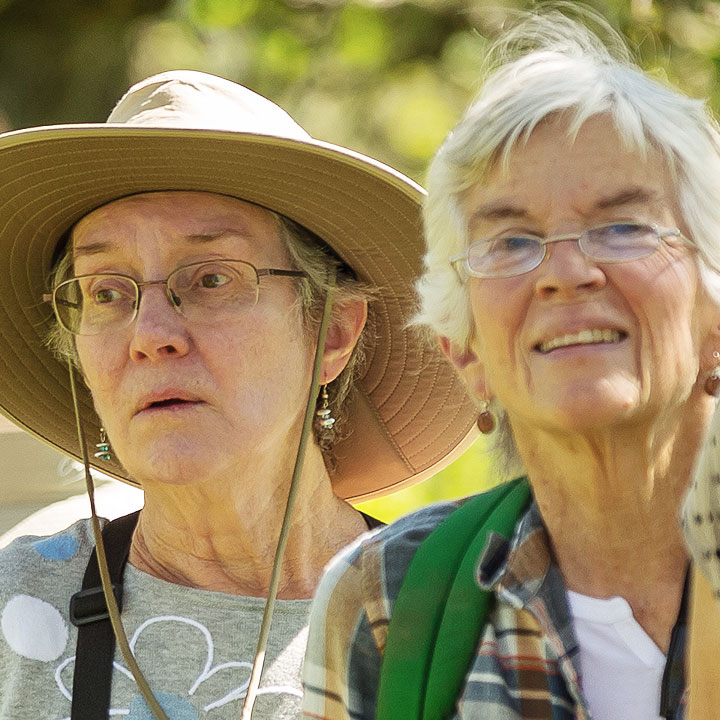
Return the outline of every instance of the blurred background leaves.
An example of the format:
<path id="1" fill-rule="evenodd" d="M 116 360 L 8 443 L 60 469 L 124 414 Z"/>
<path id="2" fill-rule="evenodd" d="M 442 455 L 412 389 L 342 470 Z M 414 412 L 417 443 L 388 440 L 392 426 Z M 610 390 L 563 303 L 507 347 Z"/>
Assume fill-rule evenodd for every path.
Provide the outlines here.
<path id="1" fill-rule="evenodd" d="M 133 82 L 155 72 L 182 66 L 207 71 L 237 80 L 286 107 L 314 136 L 371 154 L 421 181 L 427 160 L 462 111 L 480 82 L 484 50 L 513 11 L 542 3 L 515 0 L 209 0 L 0 0 L 0 121 L 7 129 L 54 123 L 103 121 L 120 95 Z M 708 97 L 714 109 L 720 107 L 720 3 L 707 0 L 596 0 L 590 3 L 626 35 L 643 65 L 679 85 L 695 97 Z"/>
<path id="2" fill-rule="evenodd" d="M 6 130 L 44 124 L 104 121 L 116 101 L 132 83 L 155 72 L 176 68 L 198 69 L 231 78 L 272 99 L 290 112 L 313 136 L 367 153 L 397 168 L 422 183 L 428 159 L 460 115 L 482 79 L 482 59 L 489 43 L 514 11 L 545 3 L 515 0 L 197 0 L 0 0 L 0 128 Z M 590 3 L 626 36 L 640 64 L 696 97 L 706 98 L 716 111 L 720 108 L 720 2 L 705 0 L 596 0 Z M 416 488 L 366 506 L 386 519 L 438 498 L 468 494 L 494 483 L 492 456 L 485 445 L 478 444 L 454 466 Z"/>

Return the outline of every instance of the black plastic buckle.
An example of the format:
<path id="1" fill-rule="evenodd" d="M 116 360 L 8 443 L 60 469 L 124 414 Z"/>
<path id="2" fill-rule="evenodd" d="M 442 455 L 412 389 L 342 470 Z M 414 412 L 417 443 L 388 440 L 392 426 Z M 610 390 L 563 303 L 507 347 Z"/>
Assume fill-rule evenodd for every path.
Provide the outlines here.
<path id="1" fill-rule="evenodd" d="M 97 587 L 79 591 L 70 598 L 69 618 L 72 624 L 78 627 L 100 621 L 109 620 L 109 615 L 102 587 Z M 117 602 L 120 603 L 120 594 L 121 586 L 113 583 L 112 588 Z"/>

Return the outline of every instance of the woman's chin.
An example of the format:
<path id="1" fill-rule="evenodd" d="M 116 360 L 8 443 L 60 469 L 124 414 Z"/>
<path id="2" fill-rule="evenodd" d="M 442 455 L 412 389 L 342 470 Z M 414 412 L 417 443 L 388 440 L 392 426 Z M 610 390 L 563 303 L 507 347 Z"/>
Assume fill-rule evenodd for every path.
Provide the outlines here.
<path id="1" fill-rule="evenodd" d="M 255 439 L 221 424 L 208 422 L 201 424 L 176 426 L 169 423 L 158 422 L 154 424 L 134 423 L 110 434 L 112 448 L 130 476 L 144 483 L 161 483 L 175 485 L 185 485 L 202 481 L 206 477 L 213 477 L 227 469 L 229 463 L 239 461 L 238 453 L 230 450 L 249 446 L 249 441 Z"/>
<path id="2" fill-rule="evenodd" d="M 546 402 L 535 404 L 531 411 L 523 412 L 525 424 L 543 426 L 547 429 L 563 430 L 570 432 L 582 432 L 627 425 L 632 422 L 642 411 L 637 390 L 628 388 L 623 392 L 609 392 L 607 388 L 596 388 L 559 393 L 553 397 L 547 397 Z"/>
<path id="3" fill-rule="evenodd" d="M 153 484 L 160 484 L 181 486 L 200 482 L 204 479 L 221 471 L 215 466 L 222 455 L 210 453 L 206 446 L 198 449 L 183 447 L 164 446 L 160 442 L 152 447 L 152 452 L 143 454 L 133 453 L 128 459 L 123 461 L 124 466 L 130 475 L 142 483 L 143 487 Z"/>

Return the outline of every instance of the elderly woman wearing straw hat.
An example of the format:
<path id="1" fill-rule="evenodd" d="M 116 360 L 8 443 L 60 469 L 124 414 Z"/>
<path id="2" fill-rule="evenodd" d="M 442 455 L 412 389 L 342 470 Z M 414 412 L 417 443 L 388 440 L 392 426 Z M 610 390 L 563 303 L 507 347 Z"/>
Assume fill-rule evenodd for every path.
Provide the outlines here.
<path id="1" fill-rule="evenodd" d="M 0 338 L 0 411 L 30 432 L 89 465 L 145 489 L 145 507 L 140 513 L 106 525 L 85 520 L 50 538 L 20 538 L 0 554 L 0 718 L 107 717 L 223 718 L 249 716 L 275 719 L 295 717 L 299 706 L 299 667 L 304 649 L 306 612 L 321 569 L 333 553 L 369 526 L 347 501 L 372 496 L 427 475 L 465 443 L 473 419 L 463 389 L 438 355 L 405 328 L 413 309 L 411 286 L 419 254 L 419 187 L 389 168 L 343 148 L 312 140 L 283 110 L 243 87 L 205 74 L 177 70 L 134 85 L 104 124 L 39 128 L 0 135 Z"/>
<path id="2" fill-rule="evenodd" d="M 720 351 L 720 134 L 704 106 L 643 74 L 624 54 L 616 56 L 583 26 L 557 12 L 530 18 L 501 40 L 495 65 L 480 94 L 432 161 L 425 212 L 428 253 L 421 283 L 422 319 L 440 336 L 443 347 L 478 399 L 481 429 L 506 432 L 506 450 L 521 462 L 525 478 L 465 502 L 424 509 L 354 546 L 337 559 L 318 588 L 305 663 L 307 717 L 340 720 L 425 718 L 652 720 L 682 717 L 684 635 L 688 558 L 677 516 L 700 444 L 716 405 Z M 415 571 L 449 523 L 457 527 L 461 517 L 469 539 L 458 551 L 457 576 L 444 581 L 449 553 L 419 576 Z M 437 608 L 420 631 L 419 613 L 408 621 L 406 610 L 424 587 L 424 604 L 437 597 Z M 422 662 L 406 683 L 386 682 L 401 656 L 410 665 L 421 652 Z M 623 47 L 607 27 L 612 44 Z"/>

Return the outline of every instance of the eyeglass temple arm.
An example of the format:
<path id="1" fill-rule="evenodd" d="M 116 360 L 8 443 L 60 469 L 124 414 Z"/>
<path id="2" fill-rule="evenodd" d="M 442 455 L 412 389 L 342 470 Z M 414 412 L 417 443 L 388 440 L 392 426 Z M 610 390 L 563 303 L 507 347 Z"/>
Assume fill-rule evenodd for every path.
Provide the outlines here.
<path id="1" fill-rule="evenodd" d="M 303 277 L 307 277 L 306 273 L 302 271 L 289 270 L 268 268 L 261 268 L 256 270 L 258 277 L 274 275 L 275 276 Z"/>
<path id="2" fill-rule="evenodd" d="M 55 303 L 63 306 L 75 308 L 79 308 L 81 304 L 76 303 L 60 298 L 56 298 Z M 48 293 L 44 293 L 42 298 L 45 303 L 53 304 L 53 295 Z"/>
<path id="3" fill-rule="evenodd" d="M 662 229 L 655 226 L 654 229 L 660 239 L 670 236 L 673 236 L 679 239 L 685 245 L 690 247 L 694 246 L 692 242 L 685 236 L 679 228 L 674 228 Z"/>

